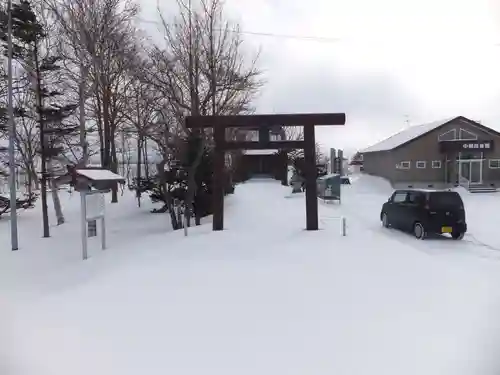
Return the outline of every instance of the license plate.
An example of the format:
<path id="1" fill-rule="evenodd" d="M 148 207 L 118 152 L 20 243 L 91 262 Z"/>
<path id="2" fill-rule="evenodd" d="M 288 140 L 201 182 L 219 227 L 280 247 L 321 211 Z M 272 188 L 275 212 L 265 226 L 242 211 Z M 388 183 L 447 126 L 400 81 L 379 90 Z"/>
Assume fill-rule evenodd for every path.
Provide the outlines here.
<path id="1" fill-rule="evenodd" d="M 441 232 L 444 233 L 452 233 L 452 227 L 442 227 L 442 228 Z"/>

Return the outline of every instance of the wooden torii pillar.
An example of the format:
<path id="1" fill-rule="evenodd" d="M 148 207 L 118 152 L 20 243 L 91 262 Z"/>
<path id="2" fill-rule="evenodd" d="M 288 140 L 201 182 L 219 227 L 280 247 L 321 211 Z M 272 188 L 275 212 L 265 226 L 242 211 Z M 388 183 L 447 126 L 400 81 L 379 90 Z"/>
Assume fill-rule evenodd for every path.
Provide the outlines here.
<path id="1" fill-rule="evenodd" d="M 224 229 L 224 187 L 223 177 L 225 158 L 225 152 L 229 150 L 260 149 L 304 149 L 306 200 L 306 230 L 318 230 L 318 211 L 316 177 L 315 126 L 345 125 L 346 117 L 345 113 L 312 113 L 310 114 L 270 114 L 248 115 L 212 116 L 186 116 L 185 123 L 186 128 L 213 128 L 215 145 L 214 155 L 213 196 L 213 231 L 219 231 Z M 272 126 L 304 126 L 304 140 L 270 141 L 269 131 Z M 225 136 L 227 128 L 259 128 L 259 141 L 227 141 Z"/>

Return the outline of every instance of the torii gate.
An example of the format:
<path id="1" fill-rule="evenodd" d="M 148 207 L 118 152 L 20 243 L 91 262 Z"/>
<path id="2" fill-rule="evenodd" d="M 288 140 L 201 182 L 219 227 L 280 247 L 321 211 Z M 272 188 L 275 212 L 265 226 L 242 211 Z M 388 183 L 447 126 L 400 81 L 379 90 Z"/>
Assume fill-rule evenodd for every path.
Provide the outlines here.
<path id="1" fill-rule="evenodd" d="M 345 125 L 346 117 L 345 113 L 312 113 L 310 114 L 270 114 L 248 115 L 210 116 L 186 116 L 185 123 L 186 128 L 213 128 L 215 144 L 214 156 L 213 189 L 213 231 L 219 231 L 224 229 L 224 198 L 223 175 L 225 159 L 225 152 L 229 150 L 258 149 L 303 149 L 305 162 L 306 212 L 306 230 L 318 230 L 318 210 L 316 176 L 315 126 Z M 272 126 L 304 126 L 304 140 L 270 141 L 269 131 Z M 259 141 L 229 141 L 225 140 L 226 128 L 259 128 Z"/>

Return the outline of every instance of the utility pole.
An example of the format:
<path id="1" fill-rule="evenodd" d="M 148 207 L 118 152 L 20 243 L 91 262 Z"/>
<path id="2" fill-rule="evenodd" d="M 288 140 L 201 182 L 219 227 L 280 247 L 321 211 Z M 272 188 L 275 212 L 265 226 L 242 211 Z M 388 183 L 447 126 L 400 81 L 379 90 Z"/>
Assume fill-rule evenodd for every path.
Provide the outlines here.
<path id="1" fill-rule="evenodd" d="M 15 143 L 16 137 L 13 104 L 13 75 L 12 66 L 13 52 L 12 29 L 12 0 L 8 0 L 8 71 L 8 116 L 9 138 L 9 172 L 10 206 L 11 247 L 13 251 L 18 250 L 17 200 L 16 175 L 15 150 Z"/>

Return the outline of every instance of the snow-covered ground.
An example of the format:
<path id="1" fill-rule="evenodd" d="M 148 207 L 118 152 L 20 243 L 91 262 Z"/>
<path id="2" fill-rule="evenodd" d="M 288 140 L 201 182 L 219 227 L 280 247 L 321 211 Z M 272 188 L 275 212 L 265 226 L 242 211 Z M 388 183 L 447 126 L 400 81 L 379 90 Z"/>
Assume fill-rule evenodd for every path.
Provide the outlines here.
<path id="1" fill-rule="evenodd" d="M 498 228 L 496 217 L 500 211 L 500 193 L 478 194 L 470 193 L 462 188 L 456 189 L 461 195 L 465 205 L 468 231 L 463 241 L 458 242 L 446 237 L 439 237 L 426 241 L 416 241 L 410 235 L 393 230 L 388 230 L 380 227 L 380 211 L 382 204 L 386 201 L 393 191 L 389 184 L 383 179 L 371 176 L 361 175 L 353 178 L 353 186 L 345 190 L 343 212 L 354 220 L 364 223 L 367 229 L 382 233 L 393 241 L 404 241 L 405 244 L 409 244 L 414 248 L 435 256 L 444 257 L 446 262 L 463 262 L 464 266 L 469 267 L 471 262 L 470 258 L 496 259 L 500 261 L 500 238 L 497 234 Z M 497 262 L 481 262 L 484 266 L 492 265 L 496 270 Z"/>
<path id="2" fill-rule="evenodd" d="M 500 299 L 500 249 L 500 239 L 495 238 L 495 222 L 490 219 L 500 208 L 500 195 L 464 195 L 470 232 L 462 242 L 443 240 L 417 241 L 410 236 L 380 227 L 379 210 L 392 189 L 382 180 L 364 176 L 355 178 L 351 186 L 344 186 L 342 205 L 320 203 L 320 232 L 305 232 L 305 203 L 302 194 L 289 199 L 289 189 L 274 181 L 253 181 L 237 186 L 236 194 L 226 199 L 225 231 L 213 233 L 209 224 L 191 230 L 187 239 L 182 232 L 170 233 L 167 215 L 151 214 L 148 199 L 140 209 L 127 192 L 118 205 L 108 205 L 109 249 L 101 252 L 97 239 L 91 239 L 91 259 L 81 261 L 79 229 L 79 196 L 62 195 L 68 223 L 52 229 L 52 239 L 42 239 L 39 209 L 20 213 L 21 250 L 10 252 L 8 220 L 0 219 L 0 374 L 20 375 L 237 374 L 385 374 L 485 374 L 493 370 L 499 326 L 496 322 Z M 339 217 L 347 217 L 348 236 L 340 236 Z"/>

